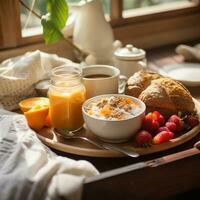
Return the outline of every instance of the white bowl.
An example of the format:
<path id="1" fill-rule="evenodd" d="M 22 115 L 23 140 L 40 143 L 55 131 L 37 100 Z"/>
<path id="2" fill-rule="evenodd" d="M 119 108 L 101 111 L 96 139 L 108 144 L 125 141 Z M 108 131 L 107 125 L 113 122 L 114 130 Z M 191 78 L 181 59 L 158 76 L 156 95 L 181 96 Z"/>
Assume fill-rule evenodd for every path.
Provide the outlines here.
<path id="1" fill-rule="evenodd" d="M 124 95 L 118 94 L 105 94 L 107 95 L 102 95 L 96 96 L 85 101 L 82 107 L 83 117 L 87 127 L 89 129 L 98 137 L 102 140 L 107 142 L 111 142 L 115 143 L 124 142 L 128 140 L 137 133 L 137 132 L 141 127 L 143 118 L 145 114 L 146 107 L 144 103 L 140 100 L 131 96 Z M 131 98 L 133 101 L 139 103 L 141 110 L 138 114 L 128 119 L 120 120 L 114 120 L 100 119 L 94 116 L 90 116 L 85 110 L 85 109 L 90 103 L 95 102 L 103 98 L 107 97 L 111 97 L 112 96 L 119 96 Z"/>

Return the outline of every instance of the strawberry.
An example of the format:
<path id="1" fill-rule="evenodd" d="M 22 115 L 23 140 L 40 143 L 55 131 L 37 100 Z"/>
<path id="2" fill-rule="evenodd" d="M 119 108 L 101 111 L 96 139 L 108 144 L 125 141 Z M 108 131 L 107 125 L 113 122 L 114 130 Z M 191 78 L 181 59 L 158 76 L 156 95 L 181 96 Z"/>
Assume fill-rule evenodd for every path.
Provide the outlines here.
<path id="1" fill-rule="evenodd" d="M 153 140 L 153 144 L 158 144 L 169 141 L 171 139 L 175 136 L 174 135 L 172 132 L 168 131 L 163 131 L 159 133 L 153 138 L 152 142 Z"/>
<path id="2" fill-rule="evenodd" d="M 149 146 L 151 144 L 152 140 L 152 135 L 148 132 L 144 130 L 140 130 L 142 131 L 138 132 L 135 138 L 135 140 L 138 146 Z"/>
<path id="3" fill-rule="evenodd" d="M 156 120 L 152 120 L 152 127 L 151 128 L 153 133 L 155 131 L 160 127 L 158 122 Z"/>
<path id="4" fill-rule="evenodd" d="M 174 137 L 174 133 L 170 131 L 168 133 L 170 137 L 170 139 L 173 139 Z"/>
<path id="5" fill-rule="evenodd" d="M 165 126 L 161 127 L 160 127 L 157 132 L 158 133 L 164 131 L 171 131 Z"/>
<path id="6" fill-rule="evenodd" d="M 151 114 L 155 115 L 156 119 L 159 118 L 160 114 L 161 116 L 160 112 L 156 111 L 152 111 L 154 112 Z"/>
<path id="7" fill-rule="evenodd" d="M 158 121 L 153 118 L 152 113 L 149 113 L 144 117 L 142 126 L 144 130 L 148 131 L 152 133 L 156 131 L 157 131 L 158 127 L 159 129 L 159 125 Z"/>
<path id="8" fill-rule="evenodd" d="M 155 120 L 144 119 L 143 122 L 143 126 L 142 124 L 143 129 L 152 133 L 154 133 L 156 130 L 157 132 L 157 130 L 159 127 L 159 123 Z"/>
<path id="9" fill-rule="evenodd" d="M 160 125 L 161 126 L 165 124 L 165 119 L 163 115 L 160 115 L 158 119 L 158 121 Z"/>
<path id="10" fill-rule="evenodd" d="M 173 122 L 168 122 L 164 125 L 171 131 L 174 132 L 177 130 L 177 125 Z"/>
<path id="11" fill-rule="evenodd" d="M 149 112 L 149 113 L 145 115 L 145 118 L 149 120 L 153 120 L 153 117 L 152 112 Z"/>
<path id="12" fill-rule="evenodd" d="M 172 122 L 176 124 L 176 132 L 179 132 L 183 130 L 184 124 L 180 117 L 176 115 L 172 115 L 168 120 L 168 122 Z"/>
<path id="13" fill-rule="evenodd" d="M 188 115 L 186 119 L 186 123 L 192 128 L 199 124 L 199 119 L 197 117 L 190 115 Z"/>
<path id="14" fill-rule="evenodd" d="M 161 115 L 161 113 L 157 111 L 154 111 L 152 114 L 154 119 L 157 120 L 160 126 L 164 125 L 165 121 L 165 119 L 163 115 Z"/>

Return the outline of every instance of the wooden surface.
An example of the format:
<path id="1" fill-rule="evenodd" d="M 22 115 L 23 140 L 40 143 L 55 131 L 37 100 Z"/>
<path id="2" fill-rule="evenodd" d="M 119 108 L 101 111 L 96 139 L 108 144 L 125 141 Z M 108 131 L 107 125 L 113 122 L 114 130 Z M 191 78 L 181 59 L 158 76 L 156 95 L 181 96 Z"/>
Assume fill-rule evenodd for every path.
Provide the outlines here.
<path id="1" fill-rule="evenodd" d="M 89 182 L 84 185 L 83 194 L 83 198 L 88 200 L 93 199 L 97 200 L 100 199 L 109 199 L 107 200 L 116 199 L 114 200 L 121 199 L 129 200 L 136 199 L 166 199 L 175 200 L 194 199 L 196 194 L 198 196 L 200 189 L 200 175 L 199 171 L 200 167 L 200 156 L 198 155 L 193 156 L 161 166 L 153 168 L 147 168 L 134 171 L 126 170 L 121 173 L 121 167 L 127 166 L 127 168 L 136 163 L 146 161 L 168 155 L 188 149 L 193 147 L 194 143 L 200 140 L 200 134 L 187 142 L 177 147 L 164 151 L 138 157 L 133 159 L 129 157 L 117 158 L 94 158 L 69 154 L 67 154 L 67 157 L 78 160 L 82 159 L 87 160 L 93 164 L 101 172 L 106 172 L 111 173 L 114 169 L 118 175 L 98 181 Z M 174 51 L 175 47 L 175 46 L 162 49 L 155 49 L 152 51 L 147 51 L 147 55 L 149 66 L 154 69 L 165 64 L 174 63 L 179 63 L 183 62 L 183 58 L 181 56 L 177 56 Z M 194 88 L 188 88 L 194 97 L 200 100 L 200 87 L 196 87 Z M 66 156 L 66 154 L 55 150 L 54 151 L 60 155 Z"/>
<path id="2" fill-rule="evenodd" d="M 115 158 L 90 158 L 92 157 L 73 155 L 68 153 L 64 153 L 53 149 L 52 150 L 59 155 L 68 157 L 77 160 L 87 160 L 93 164 L 101 172 L 113 173 L 109 170 L 116 170 L 118 175 L 105 179 L 101 179 L 101 181 L 95 181 L 85 184 L 83 190 L 83 199 L 91 200 L 106 199 L 126 199 L 124 200 L 133 199 L 174 199 L 178 200 L 189 199 L 193 199 L 194 195 L 198 194 L 200 190 L 200 175 L 199 171 L 200 167 L 200 156 L 197 155 L 161 166 L 154 168 L 147 168 L 134 171 L 130 170 L 126 170 L 121 173 L 120 167 L 129 167 L 133 164 L 140 162 L 146 161 L 168 155 L 185 150 L 192 147 L 194 143 L 200 140 L 200 134 L 199 134 L 187 142 L 180 145 L 174 148 L 159 152 L 147 155 L 144 155 L 134 159 L 129 157 Z M 174 63 L 179 63 L 183 62 L 183 58 L 174 53 L 175 46 L 174 46 L 162 49 L 155 49 L 147 52 L 148 66 L 155 70 L 165 64 Z M 200 87 L 190 87 L 189 89 L 191 93 L 196 99 L 200 100 Z M 17 52 L 9 52 L 14 54 Z M 52 51 L 55 50 L 52 46 Z M 23 48 L 22 51 L 26 51 Z M 65 52 L 63 48 L 63 54 Z M 3 56 L 6 56 L 5 52 Z M 9 57 L 8 53 L 6 57 Z M 194 43 L 190 45 L 196 44 Z"/>
<path id="3" fill-rule="evenodd" d="M 195 156 L 191 157 L 178 161 L 154 168 L 147 168 L 141 169 L 134 171 L 130 171 L 122 173 L 119 173 L 115 176 L 86 184 L 85 185 L 83 193 L 83 200 L 88 199 L 86 200 L 93 199 L 97 200 L 106 199 L 110 200 L 113 199 L 118 200 L 125 199 L 123 200 L 152 199 L 158 199 L 162 200 L 167 199 L 174 200 L 199 199 L 194 196 L 199 194 L 198 189 L 200 185 L 199 180 L 200 176 L 199 169 L 200 163 L 199 155 Z M 120 171 L 120 169 L 117 170 Z"/>
<path id="4" fill-rule="evenodd" d="M 59 150 L 66 153 L 71 153 L 71 154 L 87 156 L 92 157 L 101 157 L 105 158 L 114 157 L 123 157 L 124 155 L 118 152 L 109 150 L 100 149 L 82 140 L 73 139 L 67 140 L 62 138 L 58 136 L 50 129 L 42 129 L 38 134 L 39 139 L 45 144 L 50 147 L 54 149 Z M 200 130 L 200 125 L 198 125 L 186 133 L 177 136 L 173 139 L 168 142 L 162 143 L 158 145 L 153 145 L 147 148 L 140 148 L 138 147 L 134 144 L 132 139 L 129 141 L 125 143 L 117 144 L 120 146 L 125 147 L 138 153 L 141 155 L 145 155 L 163 151 L 177 146 L 182 144 L 190 140 L 198 134 L 199 134 Z M 101 142 L 94 134 L 85 127 L 79 131 L 78 135 L 89 138 L 93 141 L 97 142 Z M 200 115 L 200 102 L 194 99 L 197 111 Z"/>

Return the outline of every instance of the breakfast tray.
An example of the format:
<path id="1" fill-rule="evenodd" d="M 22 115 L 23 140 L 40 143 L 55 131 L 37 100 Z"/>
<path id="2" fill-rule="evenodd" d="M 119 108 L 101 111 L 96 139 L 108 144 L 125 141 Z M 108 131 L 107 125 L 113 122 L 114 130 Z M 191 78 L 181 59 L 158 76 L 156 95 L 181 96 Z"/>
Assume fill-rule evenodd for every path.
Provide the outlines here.
<path id="1" fill-rule="evenodd" d="M 67 140 L 60 137 L 54 134 L 52 130 L 50 128 L 46 128 L 37 133 L 38 136 L 41 141 L 48 146 L 54 149 L 64 152 L 78 155 L 94 157 L 121 157 L 126 156 L 123 154 L 115 151 L 109 150 L 100 149 L 84 141 L 77 139 L 73 139 Z M 172 148 L 182 144 L 190 140 L 197 135 L 200 131 L 200 124 L 189 131 L 183 134 L 176 134 L 175 138 L 170 140 L 169 142 L 162 143 L 158 145 L 153 145 L 149 147 L 145 148 L 140 148 L 135 145 L 132 139 L 128 142 L 119 144 L 117 145 L 125 147 L 132 149 L 134 151 L 135 151 L 141 155 L 144 155 L 153 153 L 158 152 Z M 88 138 L 98 142 L 99 140 L 93 133 L 84 126 L 84 128 L 79 132 L 77 134 Z M 194 100 L 198 115 L 200 115 L 200 102 L 194 99 Z"/>

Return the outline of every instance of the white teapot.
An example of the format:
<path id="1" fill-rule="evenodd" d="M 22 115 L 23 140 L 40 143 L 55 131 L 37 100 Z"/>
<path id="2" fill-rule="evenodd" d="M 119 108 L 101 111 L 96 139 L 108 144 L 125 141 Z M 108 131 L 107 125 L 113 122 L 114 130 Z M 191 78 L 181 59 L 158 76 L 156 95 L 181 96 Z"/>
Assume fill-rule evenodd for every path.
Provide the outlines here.
<path id="1" fill-rule="evenodd" d="M 126 76 L 127 78 L 131 77 L 134 73 L 142 69 L 146 69 L 147 67 L 146 56 L 145 58 L 146 53 L 143 49 L 139 49 L 130 44 L 127 44 L 125 47 L 119 48 L 114 52 L 114 66 L 118 68 L 120 70 L 121 74 Z"/>

